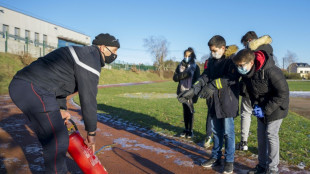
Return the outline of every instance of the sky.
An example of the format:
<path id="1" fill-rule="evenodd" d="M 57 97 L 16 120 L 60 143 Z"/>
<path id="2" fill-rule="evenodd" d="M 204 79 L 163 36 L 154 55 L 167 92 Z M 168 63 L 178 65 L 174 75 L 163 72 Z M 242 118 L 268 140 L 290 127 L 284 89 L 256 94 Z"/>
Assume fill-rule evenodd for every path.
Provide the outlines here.
<path id="1" fill-rule="evenodd" d="M 194 48 L 198 61 L 200 60 L 202 56 L 210 53 L 207 43 L 212 36 L 216 35 L 220 35 L 225 38 L 227 45 L 236 44 L 240 49 L 244 47 L 240 43 L 241 38 L 246 32 L 251 30 L 256 32 L 258 36 L 266 35 L 270 35 L 273 40 L 272 45 L 280 67 L 282 67 L 282 61 L 289 51 L 297 55 L 297 62 L 307 63 L 310 64 L 309 46 L 310 34 L 310 0 L 283 0 L 279 1 L 271 0 L 223 0 L 219 1 L 211 0 L 129 0 L 91 0 L 87 1 L 83 0 L 46 0 L 42 1 L 32 0 L 1 0 L 0 5 L 7 7 L 50 22 L 59 25 L 81 32 L 91 37 L 92 41 L 99 33 L 110 33 L 119 39 L 121 47 L 118 52 L 118 60 L 130 63 L 136 63 L 153 64 L 155 59 L 147 50 L 144 46 L 144 40 L 152 36 L 165 38 L 169 43 L 168 47 L 169 53 L 166 59 L 172 59 L 180 62 L 183 58 L 183 51 L 189 47 Z"/>

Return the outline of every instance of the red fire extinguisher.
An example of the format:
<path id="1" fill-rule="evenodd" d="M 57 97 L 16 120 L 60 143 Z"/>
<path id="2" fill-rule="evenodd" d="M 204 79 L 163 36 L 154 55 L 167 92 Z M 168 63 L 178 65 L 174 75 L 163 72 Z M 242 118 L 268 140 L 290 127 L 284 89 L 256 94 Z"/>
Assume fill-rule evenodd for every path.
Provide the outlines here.
<path id="1" fill-rule="evenodd" d="M 78 165 L 81 170 L 86 174 L 108 174 L 106 170 L 101 164 L 99 160 L 92 150 L 88 148 L 79 132 L 77 127 L 73 120 L 69 120 L 73 125 L 75 129 L 75 131 L 70 128 L 69 133 L 69 144 L 68 151 L 71 156 Z"/>

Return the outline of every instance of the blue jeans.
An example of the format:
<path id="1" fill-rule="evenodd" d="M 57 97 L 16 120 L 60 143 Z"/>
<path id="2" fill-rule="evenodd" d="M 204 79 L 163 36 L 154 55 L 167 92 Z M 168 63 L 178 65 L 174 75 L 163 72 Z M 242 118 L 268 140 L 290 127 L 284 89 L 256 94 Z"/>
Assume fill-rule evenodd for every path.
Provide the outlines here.
<path id="1" fill-rule="evenodd" d="M 235 144 L 234 120 L 233 118 L 222 118 L 220 119 L 216 118 L 216 115 L 212 115 L 211 123 L 214 139 L 214 145 L 212 151 L 212 158 L 216 159 L 220 159 L 222 156 L 222 149 L 224 140 L 225 138 L 225 154 L 224 154 L 226 163 L 227 162 L 234 162 Z"/>

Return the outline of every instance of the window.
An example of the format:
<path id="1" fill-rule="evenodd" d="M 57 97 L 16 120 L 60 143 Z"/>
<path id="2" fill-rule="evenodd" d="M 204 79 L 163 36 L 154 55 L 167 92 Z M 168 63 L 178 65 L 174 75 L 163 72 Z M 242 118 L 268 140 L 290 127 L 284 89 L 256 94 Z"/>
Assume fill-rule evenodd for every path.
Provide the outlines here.
<path id="1" fill-rule="evenodd" d="M 15 27 L 14 34 L 15 36 L 15 40 L 20 40 L 20 28 Z"/>
<path id="2" fill-rule="evenodd" d="M 35 46 L 38 46 L 39 44 L 39 33 L 35 32 L 35 38 L 34 43 L 35 41 Z"/>
<path id="3" fill-rule="evenodd" d="M 303 71 L 300 71 L 300 73 L 303 73 Z"/>
<path id="4" fill-rule="evenodd" d="M 30 31 L 29 30 L 25 30 L 25 37 L 27 44 L 29 42 L 30 38 Z"/>
<path id="5" fill-rule="evenodd" d="M 4 24 L 3 25 L 3 37 L 4 39 L 7 31 L 7 34 L 9 34 L 9 26 Z"/>
<path id="6" fill-rule="evenodd" d="M 46 47 L 47 43 L 47 35 L 43 35 L 43 43 Z"/>
<path id="7" fill-rule="evenodd" d="M 309 73 L 309 71 L 305 71 L 305 73 Z"/>

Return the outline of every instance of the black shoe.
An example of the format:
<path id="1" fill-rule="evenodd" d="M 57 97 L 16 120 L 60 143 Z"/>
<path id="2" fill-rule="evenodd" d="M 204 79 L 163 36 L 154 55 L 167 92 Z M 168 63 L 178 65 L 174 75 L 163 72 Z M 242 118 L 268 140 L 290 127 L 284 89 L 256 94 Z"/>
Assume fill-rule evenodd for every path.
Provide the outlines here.
<path id="1" fill-rule="evenodd" d="M 206 168 L 220 165 L 221 164 L 221 160 L 219 159 L 212 158 L 208 160 L 201 164 L 201 166 Z"/>
<path id="2" fill-rule="evenodd" d="M 185 137 L 187 136 L 187 132 L 189 131 L 185 130 L 181 133 L 180 132 L 180 137 L 184 138 Z"/>
<path id="3" fill-rule="evenodd" d="M 234 165 L 233 167 L 233 162 L 225 162 L 224 171 L 223 173 L 225 174 L 229 174 L 233 173 Z"/>
<path id="4" fill-rule="evenodd" d="M 269 168 L 266 172 L 266 174 L 279 174 L 279 172 L 277 171 L 271 170 Z"/>
<path id="5" fill-rule="evenodd" d="M 236 150 L 247 151 L 248 150 L 248 146 L 247 141 L 243 141 L 239 142 L 236 146 Z"/>
<path id="6" fill-rule="evenodd" d="M 186 134 L 186 138 L 191 139 L 192 139 L 194 135 L 193 132 L 194 131 L 188 131 L 187 136 Z"/>
<path id="7" fill-rule="evenodd" d="M 267 170 L 259 165 L 256 165 L 256 167 L 248 172 L 248 174 L 265 174 L 266 171 Z"/>

